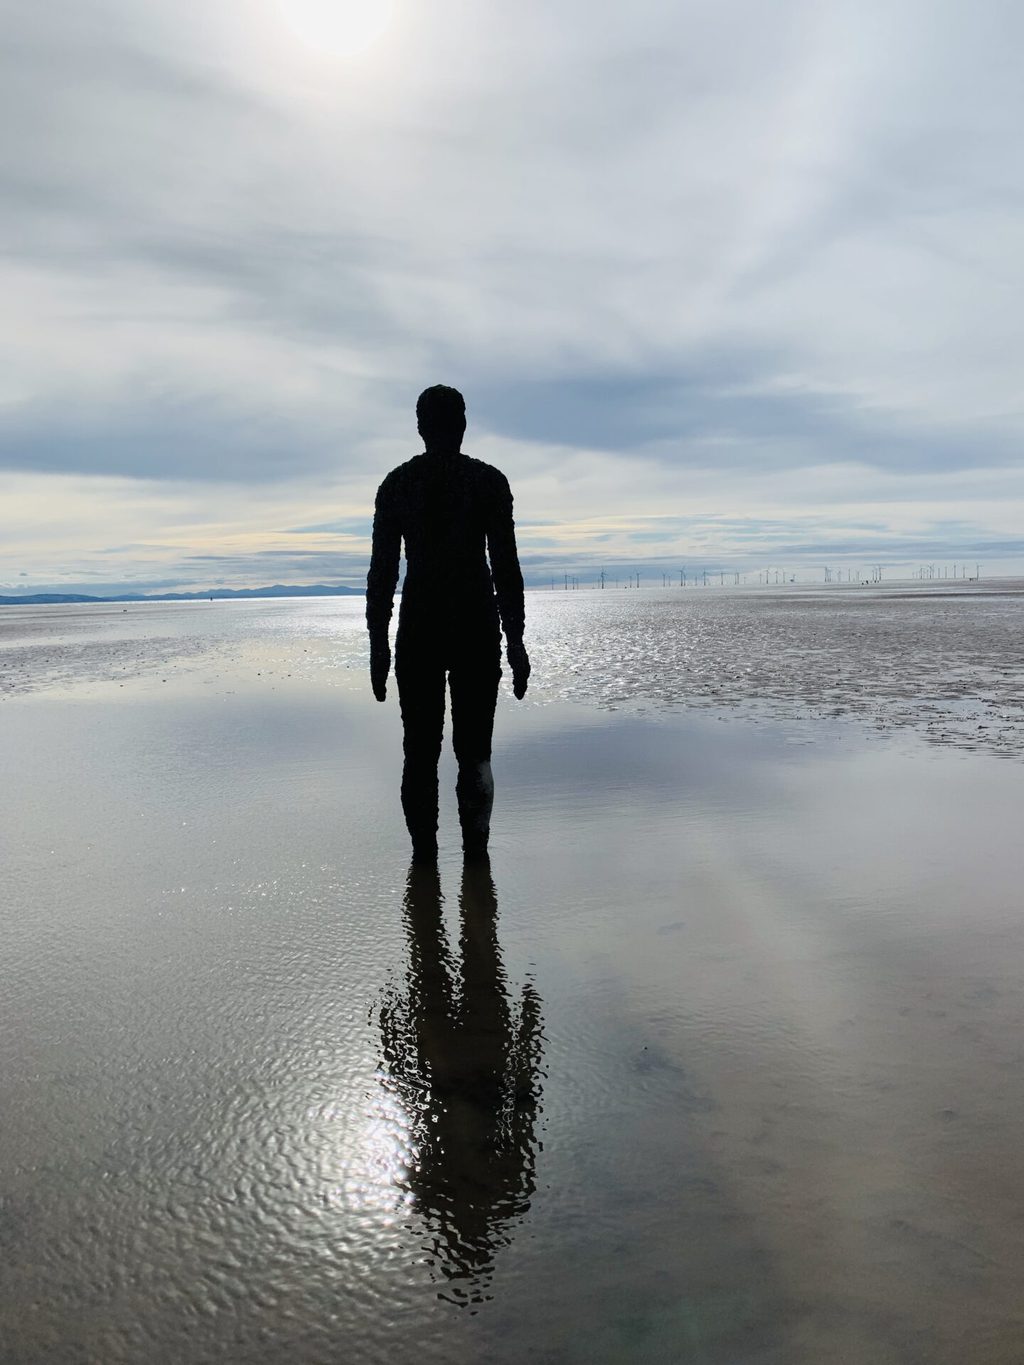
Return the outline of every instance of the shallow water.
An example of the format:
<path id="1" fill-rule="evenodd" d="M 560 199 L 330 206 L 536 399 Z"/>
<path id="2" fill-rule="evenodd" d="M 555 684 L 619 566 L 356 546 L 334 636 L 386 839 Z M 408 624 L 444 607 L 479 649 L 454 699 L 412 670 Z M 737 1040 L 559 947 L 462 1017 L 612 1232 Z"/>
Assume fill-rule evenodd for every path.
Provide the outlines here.
<path id="1" fill-rule="evenodd" d="M 570 612 L 605 612 L 589 656 L 606 658 L 624 612 L 655 613 L 623 592 L 617 604 L 536 603 L 538 687 L 529 706 L 501 697 L 495 757 L 498 792 L 490 870 L 465 873 L 458 852 L 452 768 L 446 760 L 440 877 L 410 880 L 397 789 L 401 747 L 396 703 L 367 700 L 358 612 L 342 601 L 147 611 L 147 618 L 39 625 L 34 639 L 55 661 L 0 707 L 1 815 L 7 871 L 0 1046 L 0 1357 L 5 1361 L 399 1361 L 1018 1362 L 1024 1330 L 1023 975 L 1020 820 L 1024 765 L 925 741 L 927 730 L 878 731 L 867 715 L 825 719 L 790 695 L 786 711 L 677 708 L 638 667 L 624 706 L 558 656 Z M 59 663 L 64 630 L 83 648 L 74 667 Z M 146 660 L 148 637 L 190 645 Z"/>

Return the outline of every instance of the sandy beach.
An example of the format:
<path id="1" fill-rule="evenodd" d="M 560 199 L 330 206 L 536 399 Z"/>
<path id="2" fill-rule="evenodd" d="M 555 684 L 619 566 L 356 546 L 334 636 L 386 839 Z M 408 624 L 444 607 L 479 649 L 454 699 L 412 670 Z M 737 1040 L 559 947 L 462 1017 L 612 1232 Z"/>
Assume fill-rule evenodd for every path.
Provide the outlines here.
<path id="1" fill-rule="evenodd" d="M 15 610 L 0 617 L 0 808 L 6 868 L 0 1153 L 0 1354 L 11 1363 L 170 1361 L 719 1362 L 730 1365 L 1016 1365 L 1024 1335 L 1024 926 L 1021 921 L 1022 603 L 1019 594 L 689 594 L 653 591 L 529 594 L 534 680 L 525 703 L 500 697 L 494 759 L 497 789 L 490 869 L 466 875 L 459 850 L 451 757 L 443 765 L 439 878 L 412 880 L 398 794 L 402 742 L 395 698 L 371 700 L 359 600 Z"/>

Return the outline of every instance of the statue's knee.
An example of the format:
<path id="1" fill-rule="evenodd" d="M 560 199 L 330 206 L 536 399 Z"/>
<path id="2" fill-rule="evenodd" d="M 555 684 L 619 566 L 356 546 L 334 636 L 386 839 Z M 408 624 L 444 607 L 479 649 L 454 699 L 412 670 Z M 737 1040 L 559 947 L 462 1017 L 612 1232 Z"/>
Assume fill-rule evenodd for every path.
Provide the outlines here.
<path id="1" fill-rule="evenodd" d="M 441 741 L 436 739 L 422 739 L 406 737 L 403 747 L 404 754 L 406 761 L 418 764 L 437 764 L 440 758 L 441 748 Z"/>
<path id="2" fill-rule="evenodd" d="M 491 764 L 489 760 L 475 762 L 460 762 L 459 767 L 459 785 L 480 796 L 487 796 L 493 794 L 494 785 Z"/>

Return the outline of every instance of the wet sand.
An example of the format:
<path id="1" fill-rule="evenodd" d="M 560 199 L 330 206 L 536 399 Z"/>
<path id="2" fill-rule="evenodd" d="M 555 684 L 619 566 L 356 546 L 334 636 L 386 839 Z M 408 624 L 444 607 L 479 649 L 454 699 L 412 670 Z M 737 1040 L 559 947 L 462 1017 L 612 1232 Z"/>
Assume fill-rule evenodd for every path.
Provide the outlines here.
<path id="1" fill-rule="evenodd" d="M 866 712 L 826 716 L 810 703 L 783 708 L 673 704 L 663 675 L 612 697 L 608 668 L 574 678 L 571 659 L 603 656 L 622 625 L 574 625 L 564 600 L 536 613 L 541 676 L 529 706 L 502 697 L 497 725 L 495 830 L 490 868 L 465 871 L 458 851 L 452 765 L 444 767 L 440 875 L 411 880 L 397 794 L 401 742 L 396 704 L 368 700 L 352 604 L 283 604 L 266 613 L 209 615 L 200 645 L 193 618 L 168 613 L 137 629 L 140 666 L 123 669 L 127 624 L 89 625 L 108 664 L 58 669 L 41 688 L 10 688 L 0 712 L 6 887 L 0 1151 L 0 1338 L 5 1362 L 251 1361 L 850 1362 L 1019 1362 L 1024 1334 L 1024 930 L 1021 915 L 1023 765 L 1003 748 L 936 743 L 926 726 L 878 727 Z M 147 660 L 147 637 L 191 644 Z"/>

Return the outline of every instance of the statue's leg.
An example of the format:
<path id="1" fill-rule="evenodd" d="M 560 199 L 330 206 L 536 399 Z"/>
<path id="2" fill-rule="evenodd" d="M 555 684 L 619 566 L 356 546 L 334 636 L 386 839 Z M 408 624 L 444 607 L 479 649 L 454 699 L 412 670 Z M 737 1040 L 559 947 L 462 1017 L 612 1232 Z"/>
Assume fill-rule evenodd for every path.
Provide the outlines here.
<path id="1" fill-rule="evenodd" d="M 437 856 L 438 800 L 438 765 L 442 741 L 445 704 L 445 673 L 442 660 L 430 648 L 420 648 L 400 631 L 396 647 L 395 671 L 403 723 L 404 762 L 401 793 L 402 805 L 412 842 L 414 861 L 429 861 Z"/>
<path id="2" fill-rule="evenodd" d="M 457 794 L 464 852 L 471 855 L 480 855 L 487 851 L 494 792 L 491 758 L 493 725 L 500 674 L 500 639 L 488 636 L 471 649 L 461 650 L 449 673 L 452 702 L 453 745 L 458 765 Z"/>

